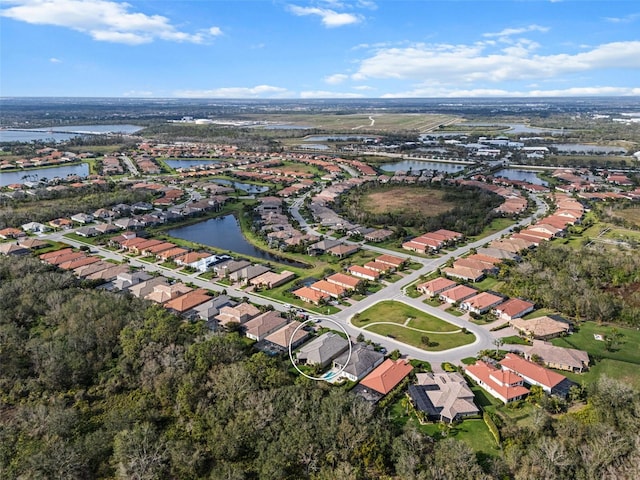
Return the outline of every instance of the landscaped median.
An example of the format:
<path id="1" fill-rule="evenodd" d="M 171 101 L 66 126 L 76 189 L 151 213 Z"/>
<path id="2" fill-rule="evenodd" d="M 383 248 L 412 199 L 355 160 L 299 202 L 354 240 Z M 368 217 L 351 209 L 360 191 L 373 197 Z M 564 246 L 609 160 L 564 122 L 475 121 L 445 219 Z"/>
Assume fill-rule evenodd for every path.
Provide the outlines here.
<path id="1" fill-rule="evenodd" d="M 475 342 L 475 336 L 466 330 L 398 301 L 389 300 L 380 302 L 354 316 L 351 320 L 352 324 L 367 331 L 379 334 L 427 351 L 443 351 Z"/>

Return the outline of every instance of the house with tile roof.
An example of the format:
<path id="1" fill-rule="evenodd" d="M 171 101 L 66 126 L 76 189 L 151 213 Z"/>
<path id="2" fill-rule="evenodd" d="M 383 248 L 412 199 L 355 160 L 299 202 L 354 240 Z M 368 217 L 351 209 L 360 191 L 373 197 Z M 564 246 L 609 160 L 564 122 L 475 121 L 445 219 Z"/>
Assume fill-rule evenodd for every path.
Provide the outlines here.
<path id="1" fill-rule="evenodd" d="M 347 274 L 342 273 L 338 272 L 326 278 L 326 282 L 333 283 L 343 288 L 348 290 L 352 290 L 356 289 L 361 282 L 362 284 L 362 280 Z"/>
<path id="2" fill-rule="evenodd" d="M 2 243 L 0 246 L 0 254 L 8 256 L 20 256 L 27 255 L 30 253 L 29 249 L 13 243 Z"/>
<path id="3" fill-rule="evenodd" d="M 561 317 L 555 315 L 553 316 L 543 316 L 525 320 L 521 318 L 517 318 L 513 319 L 509 322 L 511 326 L 520 331 L 523 335 L 540 340 L 546 340 L 564 335 L 570 332 L 572 327 L 570 323 Z"/>
<path id="4" fill-rule="evenodd" d="M 342 297 L 346 294 L 346 289 L 340 285 L 335 283 L 330 282 L 326 280 L 320 280 L 310 285 L 310 288 L 337 299 Z"/>
<path id="5" fill-rule="evenodd" d="M 428 420 L 435 421 L 444 421 L 450 423 L 465 417 L 479 414 L 479 410 L 474 401 L 474 395 L 461 374 L 455 372 L 451 373 L 420 373 L 416 375 L 417 381 L 415 385 L 410 385 L 408 391 L 410 397 L 416 409 L 426 414 Z"/>
<path id="6" fill-rule="evenodd" d="M 357 265 L 351 265 L 347 270 L 351 275 L 368 280 L 372 281 L 376 281 L 380 277 L 380 273 L 374 270 Z"/>
<path id="7" fill-rule="evenodd" d="M 418 291 L 430 297 L 433 297 L 445 291 L 445 290 L 458 286 L 456 282 L 447 278 L 441 277 L 436 278 L 418 285 L 417 288 Z"/>
<path id="8" fill-rule="evenodd" d="M 485 275 L 484 270 L 463 266 L 458 265 L 453 267 L 446 267 L 442 269 L 442 272 L 449 277 L 451 277 L 467 281 L 473 282 L 477 282 L 483 279 Z"/>
<path id="9" fill-rule="evenodd" d="M 411 373 L 413 367 L 408 360 L 402 359 L 395 360 L 386 359 L 383 363 L 361 380 L 360 385 L 384 395 L 388 394 L 394 388 L 406 377 Z"/>
<path id="10" fill-rule="evenodd" d="M 258 315 L 245 323 L 243 325 L 244 332 L 247 337 L 256 341 L 261 341 L 269 335 L 273 333 L 287 324 L 287 319 L 282 317 L 278 311 L 272 310 Z"/>
<path id="11" fill-rule="evenodd" d="M 292 292 L 296 296 L 305 302 L 314 304 L 319 305 L 323 301 L 324 301 L 331 297 L 329 295 L 318 290 L 315 290 L 306 286 L 304 286 Z"/>
<path id="12" fill-rule="evenodd" d="M 481 315 L 487 312 L 504 301 L 503 297 L 487 292 L 482 292 L 461 302 L 460 307 L 465 310 Z"/>
<path id="13" fill-rule="evenodd" d="M 524 379 L 520 376 L 510 371 L 500 369 L 482 361 L 478 361 L 473 365 L 467 365 L 464 372 L 481 387 L 494 397 L 506 404 L 524 398 L 529 394 L 529 390 L 524 386 Z"/>
<path id="14" fill-rule="evenodd" d="M 302 323 L 294 320 L 269 335 L 265 339 L 266 341 L 283 349 L 288 349 L 290 345 L 293 350 L 305 341 L 309 337 L 309 333 L 301 327 Z"/>
<path id="15" fill-rule="evenodd" d="M 206 289 L 196 289 L 169 301 L 164 304 L 164 307 L 172 311 L 177 314 L 182 315 L 188 314 L 188 312 L 197 306 L 209 300 L 211 298 Z"/>
<path id="16" fill-rule="evenodd" d="M 507 345 L 507 348 L 513 352 L 522 354 L 524 358 L 530 361 L 537 357 L 545 366 L 552 369 L 569 371 L 575 373 L 582 373 L 588 369 L 590 364 L 589 356 L 587 352 L 582 350 L 555 346 L 551 343 L 539 340 L 534 340 L 532 345 Z"/>
<path id="17" fill-rule="evenodd" d="M 164 277 L 158 276 L 160 277 L 153 277 L 148 280 L 137 283 L 132 285 L 128 287 L 128 291 L 133 295 L 138 298 L 143 298 L 152 292 L 156 286 L 163 285 L 168 285 L 168 280 Z"/>
<path id="18" fill-rule="evenodd" d="M 495 307 L 494 311 L 499 318 L 503 320 L 509 321 L 516 318 L 519 318 L 531 312 L 536 308 L 534 303 L 517 298 L 512 298 Z"/>
<path id="19" fill-rule="evenodd" d="M 527 384 L 540 386 L 545 392 L 559 396 L 566 397 L 570 388 L 574 384 L 568 378 L 558 373 L 527 360 L 513 353 L 508 353 L 499 363 L 504 370 L 512 372 L 522 377 Z"/>
<path id="20" fill-rule="evenodd" d="M 242 324 L 255 317 L 261 313 L 260 310 L 250 303 L 244 302 L 234 306 L 224 306 L 220 309 L 220 313 L 215 318 L 220 326 L 226 326 L 231 323 L 235 323 Z"/>
<path id="21" fill-rule="evenodd" d="M 440 300 L 452 304 L 458 303 L 477 295 L 478 291 L 476 289 L 469 287 L 465 285 L 459 285 L 448 289 L 447 289 L 439 294 Z"/>
<path id="22" fill-rule="evenodd" d="M 255 286 L 260 286 L 269 289 L 275 288 L 284 284 L 295 278 L 296 274 L 290 271 L 284 270 L 279 273 L 269 271 L 255 277 L 249 280 L 249 284 Z"/>
<path id="23" fill-rule="evenodd" d="M 154 286 L 153 291 L 143 298 L 162 304 L 187 293 L 193 290 L 192 288 L 181 282 L 178 282 L 173 284 L 167 285 L 162 284 Z"/>
<path id="24" fill-rule="evenodd" d="M 405 258 L 387 254 L 383 254 L 375 258 L 375 261 L 379 263 L 386 264 L 390 266 L 395 270 L 401 269 L 404 264 L 406 263 L 407 259 Z"/>

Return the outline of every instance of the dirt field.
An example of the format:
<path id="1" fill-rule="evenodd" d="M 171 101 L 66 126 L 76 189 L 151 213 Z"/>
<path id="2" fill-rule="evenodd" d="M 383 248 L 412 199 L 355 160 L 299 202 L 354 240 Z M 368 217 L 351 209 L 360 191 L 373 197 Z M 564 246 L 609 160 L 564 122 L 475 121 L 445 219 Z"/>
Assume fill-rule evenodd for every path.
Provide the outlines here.
<path id="1" fill-rule="evenodd" d="M 453 202 L 442 201 L 442 199 L 446 192 L 439 190 L 427 190 L 423 188 L 409 188 L 403 186 L 365 194 L 360 201 L 363 210 L 376 214 L 385 213 L 408 212 L 417 212 L 426 217 L 433 216 L 449 211 L 457 205 Z"/>

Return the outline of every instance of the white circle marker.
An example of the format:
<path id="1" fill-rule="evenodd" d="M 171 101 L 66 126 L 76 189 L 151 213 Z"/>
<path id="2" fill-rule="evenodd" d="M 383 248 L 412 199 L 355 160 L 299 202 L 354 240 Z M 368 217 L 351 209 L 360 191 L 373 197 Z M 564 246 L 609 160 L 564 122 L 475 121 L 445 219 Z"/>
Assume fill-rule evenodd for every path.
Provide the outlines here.
<path id="1" fill-rule="evenodd" d="M 297 371 L 306 378 L 317 381 L 325 381 L 331 378 L 339 377 L 342 372 L 344 371 L 350 360 L 352 353 L 352 345 L 349 336 L 344 327 L 335 321 L 327 318 L 325 318 L 321 321 L 328 321 L 336 325 L 346 335 L 349 347 L 349 351 L 347 360 L 342 368 L 335 374 L 329 378 L 315 377 L 309 375 L 301 371 L 296 364 L 293 358 L 292 351 L 292 343 L 298 330 L 303 327 L 307 323 L 315 321 L 313 320 L 307 320 L 301 323 L 292 333 L 288 342 L 289 357 L 292 364 Z"/>

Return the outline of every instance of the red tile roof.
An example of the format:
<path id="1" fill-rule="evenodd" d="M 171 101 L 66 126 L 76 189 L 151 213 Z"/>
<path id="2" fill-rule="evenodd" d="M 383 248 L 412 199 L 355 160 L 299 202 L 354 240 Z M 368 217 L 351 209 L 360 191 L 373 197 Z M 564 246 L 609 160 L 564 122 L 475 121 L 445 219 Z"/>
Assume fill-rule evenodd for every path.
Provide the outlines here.
<path id="1" fill-rule="evenodd" d="M 528 361 L 517 355 L 508 353 L 502 361 L 499 362 L 501 366 L 522 376 L 532 380 L 541 385 L 552 388 L 567 378 L 553 371 L 543 367 L 535 363 Z"/>
<path id="2" fill-rule="evenodd" d="M 385 395 L 388 393 L 397 385 L 412 371 L 413 367 L 407 360 L 399 359 L 395 361 L 387 359 L 362 380 L 360 384 Z"/>

